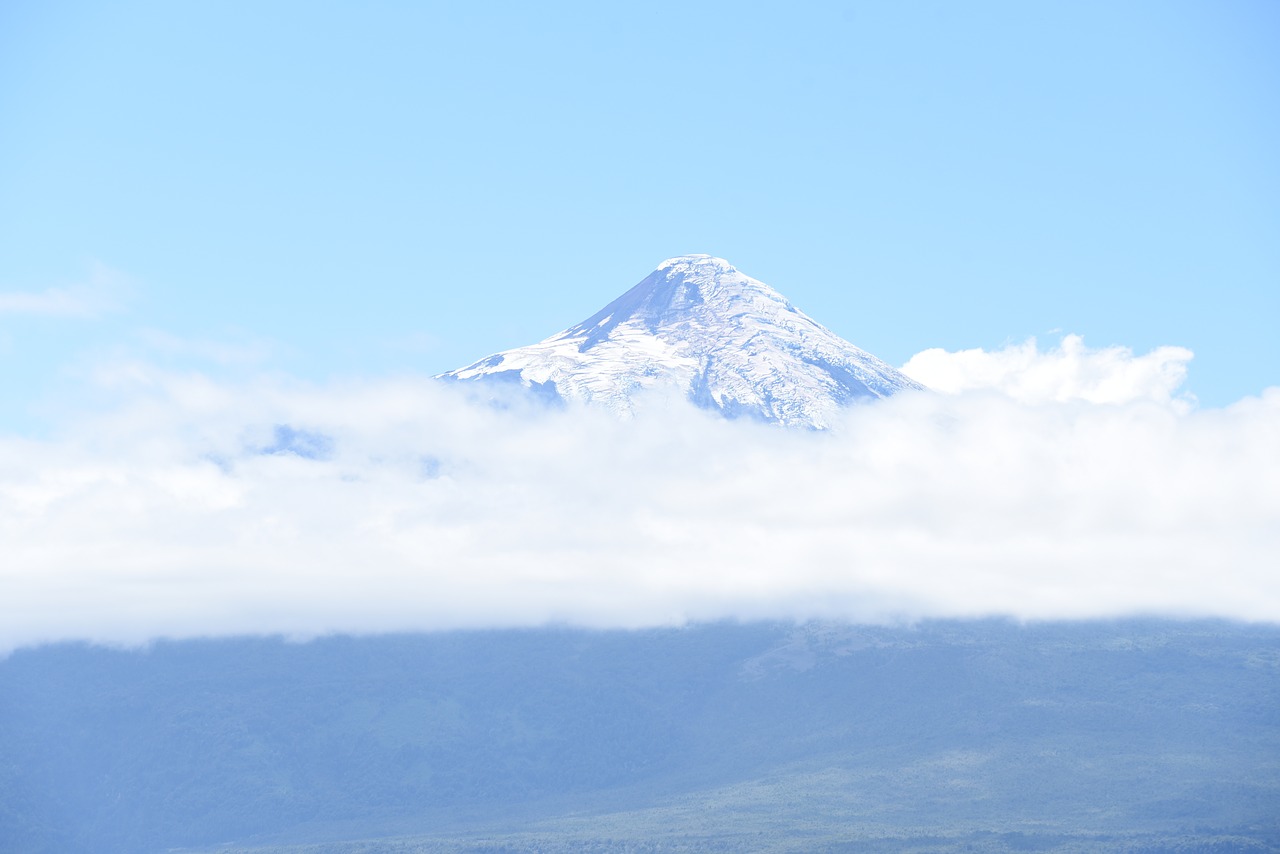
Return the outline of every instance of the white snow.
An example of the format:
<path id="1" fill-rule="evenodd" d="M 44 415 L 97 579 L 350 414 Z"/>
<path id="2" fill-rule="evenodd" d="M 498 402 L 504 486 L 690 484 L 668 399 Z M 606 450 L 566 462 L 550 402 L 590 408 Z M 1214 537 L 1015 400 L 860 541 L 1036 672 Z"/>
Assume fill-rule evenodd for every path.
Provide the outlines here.
<path id="1" fill-rule="evenodd" d="M 516 370 L 523 384 L 554 382 L 560 396 L 604 405 L 624 418 L 633 413 L 636 393 L 658 385 L 673 386 L 698 403 L 733 416 L 748 415 L 787 425 L 827 427 L 835 411 L 853 400 L 882 397 L 921 385 L 836 335 L 801 312 L 770 286 L 743 274 L 725 260 L 706 255 L 687 255 L 664 260 L 651 275 L 592 317 L 538 343 L 500 353 L 440 377 L 471 381 Z"/>

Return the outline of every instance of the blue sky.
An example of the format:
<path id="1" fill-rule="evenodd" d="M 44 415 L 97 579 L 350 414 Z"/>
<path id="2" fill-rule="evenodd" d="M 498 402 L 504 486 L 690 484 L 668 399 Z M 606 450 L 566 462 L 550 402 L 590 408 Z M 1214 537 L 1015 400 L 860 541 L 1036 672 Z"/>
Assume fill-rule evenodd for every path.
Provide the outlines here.
<path id="1" fill-rule="evenodd" d="M 1006 616 L 1033 619 L 1165 614 L 1280 621 L 1280 345 L 1274 328 L 1280 315 L 1280 6 L 1270 2 L 808 4 L 783 10 L 731 4 L 497 4 L 122 3 L 0 3 L 0 651 L 67 637 L 132 642 L 165 635 L 396 630 L 499 625 L 666 625 L 690 620 Z M 725 257 L 852 342 L 912 372 L 935 390 L 850 409 L 827 435 L 716 420 L 658 395 L 630 423 L 575 406 L 548 412 L 478 408 L 429 376 L 544 337 L 589 316 L 670 256 L 703 252 Z"/>
<path id="2" fill-rule="evenodd" d="M 1184 346 L 1195 352 L 1188 387 L 1205 406 L 1220 406 L 1280 382 L 1280 102 L 1280 8 L 1271 2 L 1163 3 L 811 3 L 788 9 L 737 3 L 566 4 L 11 2 L 0 10 L 0 430 L 34 431 L 88 392 L 94 366 L 129 357 L 217 374 L 272 372 L 308 380 L 440 372 L 541 338 L 590 314 L 671 255 L 706 251 L 773 285 L 831 329 L 896 365 L 927 348 L 985 348 L 1072 332 L 1094 346 Z"/>

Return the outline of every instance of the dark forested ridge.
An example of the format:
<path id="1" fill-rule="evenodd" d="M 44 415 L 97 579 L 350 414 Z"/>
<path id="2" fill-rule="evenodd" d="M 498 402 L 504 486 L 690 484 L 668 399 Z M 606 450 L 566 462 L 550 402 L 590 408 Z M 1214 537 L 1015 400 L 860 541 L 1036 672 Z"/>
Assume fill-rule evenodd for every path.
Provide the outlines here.
<path id="1" fill-rule="evenodd" d="M 628 632 L 555 629 L 320 639 L 301 644 L 274 639 L 163 642 L 137 652 L 64 644 L 15 652 L 0 664 L 0 852 L 159 852 L 177 848 L 307 852 L 789 850 L 978 851 L 1271 851 L 1280 843 L 1280 628 L 1209 622 L 1134 621 L 1020 626 L 991 621 L 927 623 L 913 628 L 755 624 Z"/>

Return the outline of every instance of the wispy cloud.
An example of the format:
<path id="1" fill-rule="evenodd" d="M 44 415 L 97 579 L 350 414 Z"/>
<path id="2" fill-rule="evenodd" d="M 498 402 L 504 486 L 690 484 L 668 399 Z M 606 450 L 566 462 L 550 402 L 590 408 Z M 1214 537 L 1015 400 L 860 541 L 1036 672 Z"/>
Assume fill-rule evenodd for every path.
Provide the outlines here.
<path id="1" fill-rule="evenodd" d="M 0 315 L 29 315 L 59 317 L 94 317 L 120 308 L 131 290 L 128 277 L 100 263 L 94 263 L 87 278 L 81 282 L 61 287 L 51 287 L 38 291 L 0 291 Z"/>
<path id="2" fill-rule="evenodd" d="M 1079 399 L 1031 403 L 991 393 L 913 394 L 851 409 L 837 430 L 816 434 L 716 419 L 677 400 L 655 397 L 627 424 L 590 409 L 495 408 L 427 379 L 308 386 L 267 380 L 231 384 L 136 363 L 110 376 L 119 402 L 111 411 L 77 418 L 54 441 L 0 439 L 0 648 L 66 637 L 136 643 L 151 637 L 253 632 L 318 633 L 569 622 L 597 626 L 639 626 L 700 619 L 842 617 L 877 620 L 934 616 L 1010 615 L 1021 618 L 1069 618 L 1152 612 L 1280 621 L 1280 443 L 1280 388 L 1223 409 L 1188 409 L 1158 395 L 1099 406 Z"/>

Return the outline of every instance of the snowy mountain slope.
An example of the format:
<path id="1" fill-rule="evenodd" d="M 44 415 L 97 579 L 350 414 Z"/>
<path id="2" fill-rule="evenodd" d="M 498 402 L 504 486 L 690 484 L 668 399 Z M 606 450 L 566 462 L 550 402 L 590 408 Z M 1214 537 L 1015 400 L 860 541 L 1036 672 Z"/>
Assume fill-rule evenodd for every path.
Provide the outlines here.
<path id="1" fill-rule="evenodd" d="M 767 285 L 745 275 L 724 260 L 703 254 L 670 258 L 636 286 L 586 320 L 536 344 L 494 354 L 471 365 L 440 375 L 444 380 L 517 382 L 535 391 L 600 404 L 625 417 L 632 413 L 636 394 L 656 386 L 674 386 L 700 406 L 721 411 L 730 417 L 749 416 L 787 425 L 827 428 L 838 408 L 858 400 L 879 398 L 920 385 L 885 363 L 827 330 Z"/>

